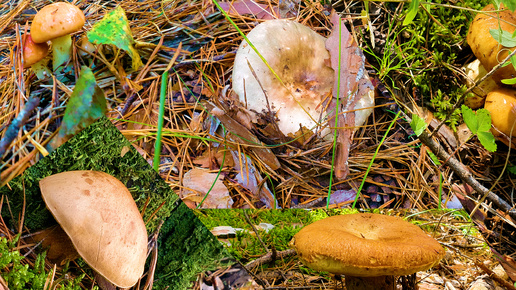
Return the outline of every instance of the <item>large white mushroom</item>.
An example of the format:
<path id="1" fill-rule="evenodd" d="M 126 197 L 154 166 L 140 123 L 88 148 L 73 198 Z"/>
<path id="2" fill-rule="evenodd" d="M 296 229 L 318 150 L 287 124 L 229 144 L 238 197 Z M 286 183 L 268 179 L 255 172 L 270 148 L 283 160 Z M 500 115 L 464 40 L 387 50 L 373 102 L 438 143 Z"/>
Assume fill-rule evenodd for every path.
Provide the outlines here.
<path id="1" fill-rule="evenodd" d="M 270 20 L 257 25 L 246 37 L 259 52 L 277 75 L 277 78 L 246 40 L 242 42 L 236 54 L 233 72 L 233 90 L 239 97 L 240 101 L 246 105 L 248 109 L 261 113 L 271 111 L 275 112 L 278 119 L 278 128 L 286 135 L 295 133 L 303 126 L 309 129 L 314 129 L 319 125 L 323 125 L 326 116 L 323 101 L 326 97 L 331 97 L 330 92 L 334 82 L 334 74 L 333 69 L 326 65 L 330 57 L 325 47 L 325 38 L 302 24 L 289 20 Z"/>

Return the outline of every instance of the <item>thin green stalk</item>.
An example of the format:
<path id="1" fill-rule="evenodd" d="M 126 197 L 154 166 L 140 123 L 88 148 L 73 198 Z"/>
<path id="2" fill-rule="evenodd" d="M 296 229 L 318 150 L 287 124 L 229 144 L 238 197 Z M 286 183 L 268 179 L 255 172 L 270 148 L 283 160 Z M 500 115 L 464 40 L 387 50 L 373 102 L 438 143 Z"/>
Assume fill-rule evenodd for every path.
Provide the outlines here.
<path id="1" fill-rule="evenodd" d="M 153 167 L 155 171 L 159 173 L 160 157 L 162 145 L 162 133 L 164 118 L 164 111 L 167 87 L 168 79 L 168 71 L 165 71 L 161 76 L 160 99 L 159 113 L 158 120 L 158 124 L 156 140 L 155 144 L 154 153 Z"/>
<path id="2" fill-rule="evenodd" d="M 335 113 L 334 134 L 333 146 L 332 151 L 332 159 L 330 173 L 330 178 L 328 191 L 327 198 L 327 203 L 326 208 L 328 209 L 329 207 L 331 192 L 333 182 L 334 170 L 337 144 L 337 138 L 338 122 L 339 116 L 340 98 L 337 98 Z M 339 19 L 339 47 L 338 70 L 338 76 L 342 75 L 341 74 L 341 54 L 342 44 L 341 35 L 342 23 Z M 337 96 L 340 96 L 341 80 L 340 76 L 337 79 L 338 84 L 337 87 Z"/>
<path id="3" fill-rule="evenodd" d="M 359 196 L 364 185 L 369 172 L 378 153 L 381 146 L 385 140 L 388 134 L 399 117 L 401 113 L 401 110 L 400 110 L 391 122 L 389 126 L 382 139 L 377 147 L 372 159 L 371 160 L 358 190 L 354 201 L 352 205 L 353 210 L 354 209 Z"/>

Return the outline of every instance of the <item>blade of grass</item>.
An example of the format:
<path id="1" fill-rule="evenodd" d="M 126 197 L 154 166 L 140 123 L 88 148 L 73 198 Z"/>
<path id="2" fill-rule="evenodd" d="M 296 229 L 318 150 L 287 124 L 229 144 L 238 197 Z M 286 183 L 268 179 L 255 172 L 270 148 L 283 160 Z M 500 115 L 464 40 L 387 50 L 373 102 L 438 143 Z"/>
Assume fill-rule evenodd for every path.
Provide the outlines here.
<path id="1" fill-rule="evenodd" d="M 167 84 L 168 82 L 168 70 L 166 70 L 161 77 L 160 100 L 158 123 L 157 133 L 154 151 L 154 155 L 153 166 L 154 170 L 159 173 L 160 158 L 162 143 L 161 141 L 164 118 L 164 114 Z"/>
<path id="2" fill-rule="evenodd" d="M 335 113 L 334 134 L 332 153 L 332 159 L 330 173 L 330 178 L 327 197 L 327 201 L 326 208 L 329 209 L 330 198 L 333 181 L 336 154 L 337 144 L 337 138 L 339 114 L 340 98 L 337 98 L 336 103 Z M 338 65 L 339 69 L 338 74 L 340 76 L 341 74 L 341 57 L 342 53 L 340 53 L 342 48 L 342 44 L 341 33 L 342 28 L 341 26 L 343 22 L 339 21 L 339 54 Z M 337 80 L 338 84 L 337 89 L 337 96 L 340 96 L 341 80 L 338 76 Z"/>
<path id="3" fill-rule="evenodd" d="M 399 117 L 401 113 L 401 109 L 395 116 L 394 118 L 389 125 L 382 139 L 378 145 L 372 159 L 371 160 L 366 171 L 358 190 L 354 201 L 352 205 L 353 210 L 354 209 L 357 201 L 367 177 L 369 172 L 381 146 L 385 140 L 388 134 Z"/>

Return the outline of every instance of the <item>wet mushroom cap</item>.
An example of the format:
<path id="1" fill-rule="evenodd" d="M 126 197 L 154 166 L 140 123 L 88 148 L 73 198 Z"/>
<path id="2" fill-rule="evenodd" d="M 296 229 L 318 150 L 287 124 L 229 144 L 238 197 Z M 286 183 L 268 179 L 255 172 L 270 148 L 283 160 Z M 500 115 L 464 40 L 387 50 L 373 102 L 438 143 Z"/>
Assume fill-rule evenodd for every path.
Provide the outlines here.
<path id="1" fill-rule="evenodd" d="M 444 255 L 444 250 L 436 240 L 430 237 L 417 226 L 396 217 L 377 214 L 364 213 L 333 216 L 317 221 L 305 227 L 295 235 L 291 243 L 296 250 L 301 261 L 306 265 L 318 271 L 325 271 L 336 274 L 358 277 L 395 276 L 407 275 L 426 270 L 436 265 Z"/>
<path id="2" fill-rule="evenodd" d="M 324 108 L 322 104 L 323 98 L 327 96 L 333 86 L 334 78 L 333 70 L 326 65 L 330 57 L 325 47 L 325 38 L 304 25 L 290 20 L 269 20 L 258 25 L 246 36 L 268 63 L 285 85 L 284 87 L 249 44 L 244 40 L 237 51 L 233 71 L 233 90 L 238 95 L 241 102 L 251 109 L 259 113 L 268 111 L 267 100 L 263 91 L 266 91 L 271 110 L 277 113 L 279 129 L 286 135 L 297 132 L 300 128 L 300 124 L 309 129 L 313 129 L 319 121 Z M 259 83 L 254 76 L 252 70 L 256 73 Z"/>
<path id="3" fill-rule="evenodd" d="M 467 36 L 467 42 L 470 46 L 474 54 L 480 61 L 482 65 L 487 71 L 491 70 L 508 56 L 514 48 L 508 48 L 503 46 L 497 42 L 490 33 L 490 29 L 501 29 L 512 34 L 516 29 L 516 13 L 506 10 L 495 12 L 497 10 L 493 4 L 489 4 L 482 9 L 485 13 L 478 13 L 471 24 Z M 516 73 L 512 65 L 508 65 L 497 70 L 492 76 L 495 81 L 499 82 L 503 79 L 516 77 Z"/>
<path id="4" fill-rule="evenodd" d="M 27 35 L 25 41 L 23 48 L 23 62 L 24 68 L 29 67 L 38 62 L 44 58 L 49 54 L 49 46 L 45 43 L 35 43 L 32 39 L 31 35 Z"/>
<path id="5" fill-rule="evenodd" d="M 64 2 L 57 2 L 43 7 L 36 15 L 33 20 L 31 27 L 31 34 L 34 42 L 41 43 L 75 32 L 82 28 L 85 22 L 85 17 L 82 11 L 74 5 Z"/>
<path id="6" fill-rule="evenodd" d="M 507 145 L 511 144 L 512 148 L 516 148 L 516 89 L 506 88 L 498 88 L 490 92 L 487 95 L 484 107 L 490 112 L 493 127 L 491 131 L 495 137 Z M 512 136 L 512 143 L 508 139 L 511 134 Z"/>
<path id="7" fill-rule="evenodd" d="M 147 251 L 147 232 L 142 218 L 130 193 L 123 183 L 114 177 L 106 173 L 94 171 L 70 171 L 48 176 L 40 181 L 40 187 L 44 201 L 55 218 L 70 238 L 77 251 L 86 262 L 96 271 L 112 283 L 120 287 L 125 288 L 133 286 L 143 274 Z"/>

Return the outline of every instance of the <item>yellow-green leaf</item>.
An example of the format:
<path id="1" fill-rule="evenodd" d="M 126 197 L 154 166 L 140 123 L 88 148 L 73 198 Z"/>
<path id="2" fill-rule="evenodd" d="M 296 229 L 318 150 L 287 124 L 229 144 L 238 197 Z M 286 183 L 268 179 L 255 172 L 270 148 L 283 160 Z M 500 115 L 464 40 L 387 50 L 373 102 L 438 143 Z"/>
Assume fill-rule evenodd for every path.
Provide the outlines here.
<path id="1" fill-rule="evenodd" d="M 99 118 L 105 115 L 107 108 L 105 96 L 103 92 L 97 84 L 93 73 L 88 67 L 84 66 L 81 69 L 80 76 L 70 97 L 67 104 L 59 133 L 52 147 L 56 148 L 74 135 L 94 122 Z"/>
<path id="2" fill-rule="evenodd" d="M 124 10 L 119 6 L 104 16 L 104 18 L 94 25 L 90 31 L 87 34 L 89 41 L 96 44 L 109 44 L 114 45 L 120 49 L 124 50 L 129 54 L 132 59 L 132 68 L 136 70 L 143 64 L 137 50 L 132 46 L 135 42 L 132 35 L 127 17 Z"/>

